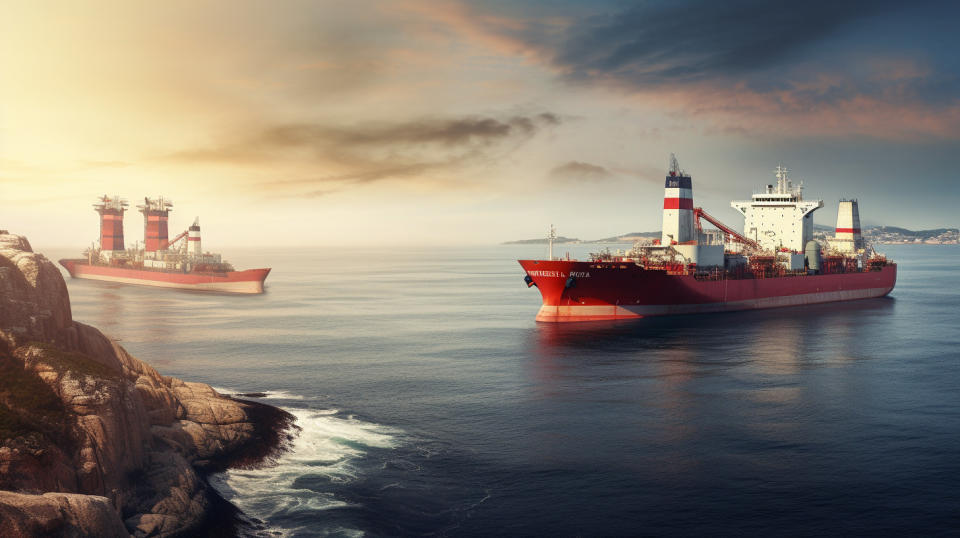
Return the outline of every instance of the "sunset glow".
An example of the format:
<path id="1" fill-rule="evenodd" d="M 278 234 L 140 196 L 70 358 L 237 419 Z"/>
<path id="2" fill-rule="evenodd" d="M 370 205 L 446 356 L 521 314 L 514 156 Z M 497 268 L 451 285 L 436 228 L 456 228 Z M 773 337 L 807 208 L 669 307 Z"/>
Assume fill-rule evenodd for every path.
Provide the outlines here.
<path id="1" fill-rule="evenodd" d="M 565 235 L 589 239 L 659 228 L 659 214 L 647 210 L 658 199 L 669 152 L 676 152 L 696 181 L 695 202 L 739 227 L 728 200 L 744 197 L 771 178 L 771 169 L 783 161 L 826 206 L 817 223 L 830 225 L 839 197 L 858 196 L 865 222 L 918 229 L 955 225 L 952 157 L 960 139 L 952 4 L 913 5 L 806 2 L 789 9 L 746 2 L 410 2 L 116 2 L 6 2 L 0 22 L 0 190 L 4 228 L 27 235 L 38 246 L 80 246 L 96 238 L 97 217 L 90 207 L 97 195 L 116 194 L 132 199 L 163 194 L 175 202 L 171 226 L 179 231 L 200 214 L 208 241 L 219 246 L 268 245 L 484 244 L 543 235 L 551 222 Z M 126 234 L 137 239 L 138 225 L 130 221 Z"/>

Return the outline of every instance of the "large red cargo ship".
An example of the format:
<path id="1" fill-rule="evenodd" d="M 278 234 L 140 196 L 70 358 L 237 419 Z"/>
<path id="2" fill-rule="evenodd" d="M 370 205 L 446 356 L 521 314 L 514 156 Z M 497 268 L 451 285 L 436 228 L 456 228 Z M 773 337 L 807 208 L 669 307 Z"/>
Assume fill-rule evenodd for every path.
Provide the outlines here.
<path id="1" fill-rule="evenodd" d="M 671 159 L 671 173 L 666 178 L 662 236 L 649 245 L 637 244 L 627 253 L 613 255 L 609 251 L 591 255 L 587 261 L 553 259 L 551 242 L 549 260 L 518 260 L 526 273 L 525 282 L 541 291 L 543 302 L 535 320 L 547 322 L 573 322 L 781 307 L 879 297 L 889 294 L 896 284 L 897 266 L 865 244 L 861 235 L 857 200 L 841 200 L 835 235 L 823 245 L 812 239 L 812 212 L 823 205 L 822 201 L 803 201 L 802 187 L 794 187 L 783 167 L 777 167 L 777 185 L 770 185 L 747 201 L 731 203 L 746 217 L 744 233 L 738 233 L 693 206 L 691 177 L 680 170 L 675 158 Z M 709 220 L 718 230 L 704 230 L 700 219 Z"/>
<path id="2" fill-rule="evenodd" d="M 145 232 L 143 248 L 124 249 L 123 218 L 128 203 L 118 197 L 102 196 L 94 207 L 101 216 L 100 248 L 93 246 L 85 252 L 85 258 L 59 260 L 73 278 L 86 279 L 160 287 L 247 294 L 256 294 L 264 292 L 264 282 L 271 268 L 263 268 L 237 271 L 217 254 L 202 251 L 199 218 L 191 226 L 172 240 L 168 236 L 168 216 L 173 204 L 162 198 L 153 199 L 145 198 L 143 205 L 138 206 L 144 215 L 144 228 Z"/>

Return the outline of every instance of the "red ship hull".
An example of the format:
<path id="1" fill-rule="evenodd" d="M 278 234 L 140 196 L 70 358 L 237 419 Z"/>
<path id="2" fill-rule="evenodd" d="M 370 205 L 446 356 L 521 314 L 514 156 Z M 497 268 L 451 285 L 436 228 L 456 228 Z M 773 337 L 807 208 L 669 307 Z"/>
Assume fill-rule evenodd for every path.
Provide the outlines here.
<path id="1" fill-rule="evenodd" d="M 66 259 L 60 261 L 73 278 L 96 280 L 159 287 L 247 294 L 263 293 L 263 283 L 270 271 L 270 268 L 223 272 L 178 273 L 94 265 L 90 265 L 84 260 L 74 260 Z"/>
<path id="2" fill-rule="evenodd" d="M 671 274 L 663 270 L 647 270 L 633 263 L 568 261 L 520 260 L 521 265 L 542 294 L 543 303 L 536 317 L 537 322 L 570 322 L 638 318 L 651 316 L 717 312 L 792 306 L 880 297 L 889 294 L 896 282 L 896 264 L 889 264 L 874 271 L 762 278 L 702 280 L 688 274 Z"/>

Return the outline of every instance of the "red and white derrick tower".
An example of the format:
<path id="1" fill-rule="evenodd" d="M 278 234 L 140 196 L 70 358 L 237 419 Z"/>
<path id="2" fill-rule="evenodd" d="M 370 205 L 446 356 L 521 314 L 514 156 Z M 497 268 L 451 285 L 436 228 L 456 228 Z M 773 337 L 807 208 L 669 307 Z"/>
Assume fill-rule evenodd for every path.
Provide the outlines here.
<path id="1" fill-rule="evenodd" d="M 145 252 L 151 252 L 155 253 L 159 250 L 166 250 L 169 244 L 168 225 L 168 215 L 172 208 L 172 202 L 162 197 L 159 197 L 154 199 L 144 198 L 144 204 L 136 206 L 144 216 L 144 236 Z"/>
<path id="2" fill-rule="evenodd" d="M 100 245 L 101 251 L 124 251 L 123 219 L 125 211 L 128 205 L 127 201 L 116 195 L 112 197 L 105 195 L 98 199 L 98 203 L 93 206 L 100 215 Z"/>

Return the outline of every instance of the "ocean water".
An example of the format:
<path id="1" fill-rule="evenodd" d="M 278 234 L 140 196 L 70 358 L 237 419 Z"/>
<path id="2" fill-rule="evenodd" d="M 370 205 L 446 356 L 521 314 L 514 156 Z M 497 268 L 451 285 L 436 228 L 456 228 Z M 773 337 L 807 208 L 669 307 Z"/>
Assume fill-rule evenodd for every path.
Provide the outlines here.
<path id="1" fill-rule="evenodd" d="M 239 268 L 273 266 L 265 295 L 242 297 L 68 280 L 75 319 L 97 326 L 165 374 L 208 383 L 228 393 L 266 392 L 264 401 L 294 412 L 302 431 L 289 452 L 264 469 L 231 471 L 212 477 L 217 489 L 264 530 L 288 536 L 547 535 L 911 534 L 955 534 L 960 528 L 960 294 L 960 246 L 883 246 L 899 263 L 899 284 L 888 298 L 787 309 L 552 326 L 534 323 L 540 293 L 524 286 L 517 257 L 543 257 L 543 246 L 369 250 L 351 249 L 240 251 L 225 253 Z M 71 252 L 46 252 L 53 260 Z"/>

